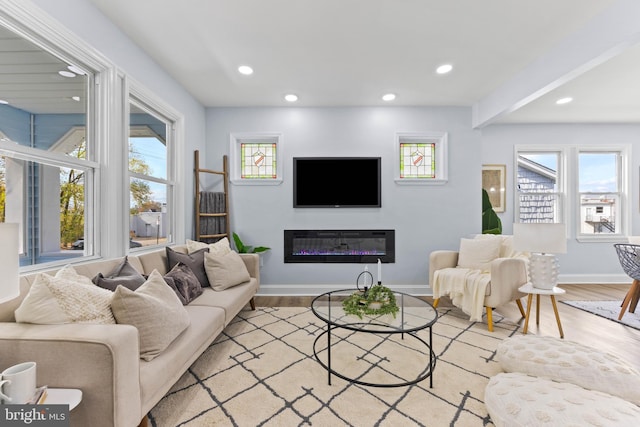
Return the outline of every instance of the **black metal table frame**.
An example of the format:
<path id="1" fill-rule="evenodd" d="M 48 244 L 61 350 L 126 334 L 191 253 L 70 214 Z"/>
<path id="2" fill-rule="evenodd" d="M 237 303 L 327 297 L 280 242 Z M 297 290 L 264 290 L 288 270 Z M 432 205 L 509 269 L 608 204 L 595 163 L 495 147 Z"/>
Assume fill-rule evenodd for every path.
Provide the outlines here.
<path id="1" fill-rule="evenodd" d="M 334 375 L 342 379 L 352 383 L 365 386 L 386 388 L 407 386 L 419 383 L 428 377 L 430 380 L 430 388 L 433 388 L 433 373 L 437 359 L 432 347 L 432 327 L 438 317 L 436 311 L 433 321 L 425 325 L 407 330 L 392 327 L 378 322 L 378 326 L 387 327 L 389 330 L 368 330 L 356 327 L 359 325 L 368 325 L 372 322 L 359 322 L 340 324 L 330 321 L 330 315 L 326 318 L 318 314 L 314 308 L 314 303 L 317 299 L 326 295 L 329 303 L 328 307 L 330 313 L 331 305 L 331 294 L 346 291 L 341 290 L 324 293 L 315 298 L 311 305 L 314 315 L 327 324 L 327 329 L 317 336 L 313 344 L 313 350 L 314 356 L 320 365 L 326 369 L 328 374 L 328 384 L 331 385 L 331 376 Z M 339 373 L 331 368 L 331 330 L 336 328 L 350 330 L 356 332 L 387 335 L 400 334 L 403 340 L 405 333 L 419 341 L 429 350 L 429 361 L 422 374 L 418 376 L 415 380 L 399 383 L 385 384 L 366 382 L 351 378 Z M 316 348 L 318 341 L 326 335 L 327 337 L 327 363 L 325 364 L 318 355 Z M 429 328 L 429 343 L 417 336 L 417 332 Z M 401 312 L 401 325 L 404 325 L 404 306 Z M 399 292 L 394 293 L 401 295 L 402 302 L 405 295 L 415 298 L 413 296 Z"/>

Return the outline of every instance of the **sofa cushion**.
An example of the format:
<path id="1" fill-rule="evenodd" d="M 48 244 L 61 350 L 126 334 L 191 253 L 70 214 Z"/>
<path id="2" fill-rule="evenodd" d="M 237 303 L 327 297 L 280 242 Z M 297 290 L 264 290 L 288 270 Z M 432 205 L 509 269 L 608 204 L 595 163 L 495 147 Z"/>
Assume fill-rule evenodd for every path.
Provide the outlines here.
<path id="1" fill-rule="evenodd" d="M 488 239 L 468 239 L 462 238 L 460 244 L 460 249 L 458 259 L 458 267 L 481 270 L 485 271 L 489 271 L 491 261 L 499 257 L 502 241 L 500 238 Z"/>
<path id="2" fill-rule="evenodd" d="M 103 288 L 111 291 L 115 291 L 118 285 L 124 286 L 134 291 L 146 281 L 145 277 L 136 270 L 129 262 L 127 256 L 125 256 L 120 264 L 113 270 L 106 275 L 99 273 L 92 279 L 93 283 Z"/>
<path id="3" fill-rule="evenodd" d="M 578 343 L 557 338 L 532 335 L 517 335 L 502 341 L 498 346 L 496 356 L 503 370 L 507 372 L 519 372 L 535 376 L 548 378 L 557 381 L 573 383 L 587 389 L 601 391 L 624 399 L 640 405 L 640 373 L 626 362 L 613 355 L 601 351 Z"/>
<path id="4" fill-rule="evenodd" d="M 205 270 L 212 288 L 217 291 L 221 291 L 233 286 L 237 285 L 250 280 L 250 275 L 243 261 L 237 252 L 231 250 L 228 254 L 218 256 L 208 253 L 204 255 Z"/>
<path id="5" fill-rule="evenodd" d="M 640 418 L 640 407 L 618 397 L 597 391 L 587 390 L 574 384 L 551 381 L 547 379 L 534 377 L 519 373 L 501 373 L 491 378 L 485 390 L 484 401 L 492 422 L 497 427 L 552 426 L 630 426 L 637 425 Z"/>
<path id="6" fill-rule="evenodd" d="M 183 305 L 187 305 L 195 298 L 202 294 L 203 289 L 198 279 L 190 268 L 181 262 L 179 262 L 163 277 L 165 281 L 174 291 L 181 301 Z"/>
<path id="7" fill-rule="evenodd" d="M 177 264 L 181 262 L 190 268 L 198 279 L 202 287 L 206 287 L 210 286 L 204 264 L 204 256 L 208 251 L 208 247 L 189 254 L 181 253 L 175 251 L 171 248 L 167 246 L 166 251 L 169 271 Z"/>
<path id="8" fill-rule="evenodd" d="M 112 292 L 95 286 L 89 278 L 80 275 L 70 266 L 65 266 L 53 276 L 43 273 L 37 275 L 27 295 L 15 312 L 16 322 L 47 324 L 86 323 L 111 324 L 115 323 L 110 307 Z"/>
<path id="9" fill-rule="evenodd" d="M 225 255 L 231 251 L 229 240 L 225 237 L 220 240 L 214 243 L 209 244 L 202 242 L 186 239 L 187 253 L 192 253 L 202 249 L 208 248 L 210 253 L 216 255 Z"/>
<path id="10" fill-rule="evenodd" d="M 188 314 L 175 293 L 167 284 L 158 271 L 154 270 L 144 284 L 134 291 L 120 285 L 113 295 L 112 310 L 117 323 L 134 325 L 138 330 L 139 338 L 140 357 L 148 361 L 153 359 L 159 354 L 178 336 L 189 326 L 190 322 Z"/>

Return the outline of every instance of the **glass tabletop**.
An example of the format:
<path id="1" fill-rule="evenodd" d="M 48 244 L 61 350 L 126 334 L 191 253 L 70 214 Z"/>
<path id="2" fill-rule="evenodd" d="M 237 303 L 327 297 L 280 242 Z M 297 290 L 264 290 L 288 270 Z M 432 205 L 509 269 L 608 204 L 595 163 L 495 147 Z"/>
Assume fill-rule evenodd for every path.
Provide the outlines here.
<path id="1" fill-rule="evenodd" d="M 378 315 L 362 315 L 362 319 L 356 315 L 346 314 L 341 303 L 358 289 L 344 289 L 321 294 L 314 299 L 311 306 L 313 313 L 322 320 L 334 326 L 354 330 L 368 332 L 395 332 L 399 333 L 410 332 L 424 329 L 434 324 L 437 319 L 437 311 L 428 302 L 414 296 L 400 292 L 393 291 L 399 310 L 394 316 L 390 314 Z"/>

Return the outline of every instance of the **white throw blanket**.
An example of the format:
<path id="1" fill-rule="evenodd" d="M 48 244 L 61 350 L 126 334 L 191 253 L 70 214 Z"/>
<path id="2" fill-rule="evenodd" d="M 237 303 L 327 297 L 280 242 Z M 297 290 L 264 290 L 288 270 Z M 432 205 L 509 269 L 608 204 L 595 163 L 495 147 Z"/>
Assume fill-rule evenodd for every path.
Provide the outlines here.
<path id="1" fill-rule="evenodd" d="M 470 321 L 474 322 L 482 320 L 483 311 L 486 288 L 490 281 L 490 273 L 479 270 L 463 268 L 447 268 L 434 271 L 433 298 L 436 299 L 448 295 L 454 305 L 460 308 L 470 316 Z"/>

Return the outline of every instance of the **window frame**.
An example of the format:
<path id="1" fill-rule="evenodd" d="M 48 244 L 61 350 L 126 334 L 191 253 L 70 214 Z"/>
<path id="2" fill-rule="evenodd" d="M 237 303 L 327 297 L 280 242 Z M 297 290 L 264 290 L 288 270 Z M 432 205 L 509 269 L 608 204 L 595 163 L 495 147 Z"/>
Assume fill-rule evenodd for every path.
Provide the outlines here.
<path id="1" fill-rule="evenodd" d="M 514 190 L 514 222 L 520 222 L 521 214 L 521 206 L 520 202 L 522 194 L 539 195 L 553 195 L 557 201 L 557 206 L 556 219 L 553 223 L 567 223 L 567 215 L 568 211 L 567 206 L 567 154 L 565 148 L 553 149 L 547 146 L 516 146 L 514 150 L 514 170 L 513 174 Z M 552 192 L 521 192 L 519 188 L 518 170 L 519 168 L 519 158 L 521 154 L 556 154 L 558 162 L 556 174 L 556 190 Z"/>
<path id="2" fill-rule="evenodd" d="M 630 146 L 626 145 L 613 145 L 605 146 L 601 145 L 587 146 L 573 146 L 573 160 L 575 165 L 574 182 L 573 189 L 575 193 L 574 201 L 575 205 L 575 209 L 573 217 L 576 223 L 574 229 L 577 240 L 581 242 L 626 242 L 629 231 L 629 223 L 631 215 L 629 209 L 629 165 L 631 150 Z M 616 173 L 618 181 L 618 192 L 581 192 L 579 186 L 580 167 L 579 160 L 581 153 L 612 153 L 616 154 Z M 615 233 L 583 233 L 581 230 L 582 223 L 581 210 L 581 200 L 582 196 L 587 194 L 596 195 L 617 194 L 619 202 L 618 212 L 616 216 L 619 217 L 620 229 Z"/>
<path id="3" fill-rule="evenodd" d="M 395 159 L 394 164 L 395 176 L 394 180 L 396 184 L 405 185 L 445 185 L 448 181 L 448 132 L 428 131 L 430 132 L 396 132 L 395 137 Z M 401 145 L 405 143 L 434 144 L 434 159 L 435 177 L 413 178 L 401 178 Z"/>
<path id="4" fill-rule="evenodd" d="M 514 170 L 513 174 L 514 184 L 514 222 L 520 222 L 520 197 L 521 193 L 518 189 L 518 156 L 523 153 L 559 153 L 557 178 L 558 188 L 556 192 L 543 194 L 558 194 L 559 214 L 558 213 L 559 222 L 566 224 L 568 237 L 573 237 L 580 242 L 625 242 L 630 229 L 631 216 L 629 198 L 629 185 L 630 181 L 629 170 L 629 163 L 631 159 L 631 147 L 627 145 L 614 144 L 610 145 L 569 145 L 557 148 L 547 145 L 514 145 Z M 579 154 L 588 152 L 619 153 L 617 173 L 619 182 L 619 202 L 620 228 L 618 233 L 601 233 L 587 234 L 581 232 L 581 194 L 613 194 L 609 193 L 580 193 L 579 188 Z"/>
<path id="5" fill-rule="evenodd" d="M 123 193 L 125 197 L 123 204 L 124 223 L 127 226 L 123 228 L 124 248 L 125 252 L 136 252 L 168 246 L 174 244 L 184 238 L 184 232 L 178 224 L 184 224 L 184 203 L 178 202 L 178 195 L 185 194 L 184 188 L 185 184 L 176 177 L 184 176 L 183 163 L 183 150 L 177 149 L 184 146 L 184 116 L 132 78 L 127 76 L 125 80 L 126 94 L 124 113 L 124 131 L 125 135 L 123 144 L 127 147 L 123 156 L 123 167 L 126 177 L 123 183 Z M 160 244 L 144 246 L 139 248 L 129 248 L 129 215 L 130 205 L 129 198 L 131 178 L 137 178 L 167 185 L 166 204 L 166 241 Z M 166 147 L 167 163 L 166 179 L 129 172 L 129 152 L 128 148 L 130 129 L 130 107 L 132 102 L 138 107 L 167 124 Z"/>
<path id="6" fill-rule="evenodd" d="M 283 137 L 282 133 L 274 132 L 246 132 L 242 133 L 230 133 L 230 182 L 235 185 L 280 185 L 283 181 Z M 262 143 L 275 144 L 276 148 L 276 178 L 243 178 L 241 174 L 242 150 L 242 144 L 257 144 Z"/>

